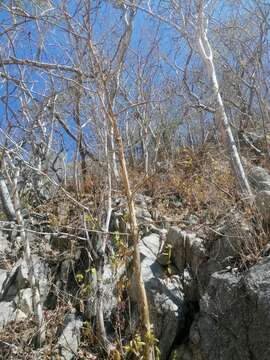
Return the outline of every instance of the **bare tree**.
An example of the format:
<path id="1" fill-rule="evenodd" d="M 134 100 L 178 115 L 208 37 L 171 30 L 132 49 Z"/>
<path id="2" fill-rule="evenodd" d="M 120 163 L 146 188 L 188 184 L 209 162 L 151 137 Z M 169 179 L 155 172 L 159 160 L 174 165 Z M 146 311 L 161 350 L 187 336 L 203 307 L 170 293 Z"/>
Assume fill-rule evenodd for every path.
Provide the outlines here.
<path id="1" fill-rule="evenodd" d="M 132 192 L 126 163 L 124 146 L 121 134 L 117 122 L 117 118 L 114 110 L 114 106 L 119 87 L 120 79 L 122 72 L 126 55 L 132 34 L 132 25 L 135 15 L 135 11 L 134 7 L 129 7 L 122 5 L 123 10 L 124 26 L 123 34 L 118 44 L 116 53 L 114 57 L 115 61 L 115 67 L 113 73 L 105 74 L 101 66 L 101 59 L 96 48 L 91 39 L 89 39 L 89 48 L 93 61 L 92 67 L 96 77 L 97 90 L 101 107 L 105 118 L 108 122 L 109 127 L 112 127 L 114 140 L 117 147 L 121 172 L 121 176 L 128 205 L 131 237 L 133 244 L 133 263 L 136 282 L 136 286 L 138 293 L 138 300 L 143 330 L 143 339 L 145 343 L 144 355 L 145 359 L 152 359 L 154 356 L 153 346 L 150 335 L 152 331 L 149 314 L 148 303 L 144 284 L 141 273 L 140 259 L 138 226 L 135 212 L 134 195 Z"/>
<path id="2" fill-rule="evenodd" d="M 233 167 L 236 177 L 239 181 L 242 191 L 248 196 L 252 197 L 252 192 L 243 167 L 237 147 L 234 138 L 230 124 L 226 113 L 220 91 L 213 57 L 213 53 L 207 34 L 207 19 L 204 11 L 205 7 L 203 1 L 199 1 L 197 5 L 198 13 L 196 23 L 191 25 L 197 26 L 196 27 L 198 43 L 198 48 L 201 56 L 207 68 L 210 79 L 213 87 L 214 95 L 216 100 L 217 108 L 216 112 L 218 117 L 222 123 L 225 131 L 226 137 L 227 148 L 232 162 Z"/>
<path id="3" fill-rule="evenodd" d="M 2 179 L 4 186 L 6 198 L 9 204 L 9 208 L 12 207 L 12 211 L 15 211 L 17 224 L 18 224 L 20 231 L 21 238 L 24 245 L 24 253 L 25 261 L 27 266 L 29 283 L 31 287 L 32 293 L 32 302 L 35 318 L 37 325 L 36 346 L 39 347 L 43 345 L 46 341 L 45 332 L 45 324 L 42 306 L 40 297 L 38 280 L 35 273 L 34 268 L 30 245 L 29 238 L 26 233 L 24 219 L 22 215 L 22 211 L 18 185 L 18 181 L 20 174 L 20 170 L 19 166 L 14 164 L 8 153 L 6 153 L 8 159 L 2 158 L 2 167 L 5 171 L 10 183 L 12 188 L 13 198 L 13 203 L 11 203 L 11 197 L 9 193 L 8 189 L 3 179 Z M 13 173 L 12 180 L 10 174 L 7 173 L 11 171 Z M 7 160 L 9 165 L 7 168 Z"/>
<path id="4" fill-rule="evenodd" d="M 216 115 L 223 127 L 226 135 L 224 139 L 228 153 L 230 157 L 234 173 L 239 182 L 241 189 L 249 198 L 253 195 L 247 179 L 240 157 L 234 138 L 221 95 L 217 77 L 212 48 L 209 41 L 207 33 L 208 29 L 208 21 L 205 12 L 205 8 L 210 5 L 211 1 L 204 4 L 204 1 L 200 0 L 195 2 L 191 1 L 188 4 L 180 2 L 170 1 L 171 8 L 165 5 L 162 9 L 164 11 L 165 15 L 159 13 L 151 7 L 150 1 L 147 4 L 147 8 L 137 4 L 138 8 L 157 19 L 169 25 L 186 39 L 190 47 L 199 52 L 207 70 L 208 74 L 213 90 L 213 94 L 216 107 L 214 111 Z M 194 7 L 196 12 L 195 14 L 191 12 Z M 186 81 L 183 82 L 187 85 Z"/>

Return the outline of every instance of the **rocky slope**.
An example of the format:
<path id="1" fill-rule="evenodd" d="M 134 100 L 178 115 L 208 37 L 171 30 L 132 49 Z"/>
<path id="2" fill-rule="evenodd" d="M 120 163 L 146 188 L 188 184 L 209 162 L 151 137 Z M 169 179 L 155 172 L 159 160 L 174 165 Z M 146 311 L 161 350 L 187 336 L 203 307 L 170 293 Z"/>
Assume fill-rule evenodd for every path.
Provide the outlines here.
<path id="1" fill-rule="evenodd" d="M 225 360 L 270 359 L 269 337 L 270 333 L 270 268 L 269 247 L 266 241 L 259 247 L 255 240 L 257 235 L 255 225 L 247 222 L 235 209 L 213 229 L 214 237 L 200 225 L 200 219 L 196 216 L 190 216 L 185 223 L 175 225 L 168 218 L 156 214 L 152 198 L 144 195 L 138 195 L 136 199 L 136 210 L 141 232 L 140 246 L 142 274 L 150 304 L 151 319 L 158 342 L 161 360 Z M 33 266 L 38 282 L 47 323 L 46 344 L 37 350 L 32 346 L 35 339 L 33 323 L 32 294 L 28 281 L 27 270 L 21 251 L 22 244 L 16 224 L 2 222 L 0 238 L 0 354 L 3 359 L 100 359 L 101 355 L 95 336 L 95 308 L 98 297 L 96 274 L 79 239 L 75 242 L 71 236 L 56 233 L 48 235 L 45 228 L 39 228 L 39 234 L 32 228 L 28 233 L 33 253 Z M 115 344 L 127 345 L 134 336 L 139 322 L 133 276 L 127 239 L 118 235 L 126 231 L 124 202 L 119 198 L 115 204 L 111 225 L 112 234 L 110 251 L 105 260 L 103 274 L 104 315 L 108 338 Z M 268 196 L 270 185 L 270 175 L 260 167 L 253 167 L 248 174 L 256 192 L 255 203 L 263 221 L 262 226 L 266 229 L 269 223 Z M 126 358 L 132 358 L 130 351 L 121 349 Z M 114 251 L 116 247 L 123 256 Z"/>

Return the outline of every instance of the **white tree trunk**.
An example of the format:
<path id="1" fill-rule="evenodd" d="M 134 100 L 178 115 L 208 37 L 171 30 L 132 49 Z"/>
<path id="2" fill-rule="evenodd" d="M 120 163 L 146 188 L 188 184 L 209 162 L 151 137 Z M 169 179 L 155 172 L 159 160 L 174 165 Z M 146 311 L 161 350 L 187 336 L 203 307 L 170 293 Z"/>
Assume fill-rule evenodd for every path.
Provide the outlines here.
<path id="1" fill-rule="evenodd" d="M 28 280 L 30 284 L 32 292 L 32 299 L 33 309 L 36 320 L 38 327 L 36 338 L 36 346 L 39 347 L 44 344 L 46 339 L 45 334 L 45 325 L 42 307 L 40 296 L 39 289 L 38 281 L 34 272 L 34 268 L 33 263 L 30 246 L 29 240 L 25 230 L 25 226 L 23 217 L 21 213 L 21 208 L 19 196 L 18 191 L 17 180 L 19 176 L 19 168 L 14 171 L 16 172 L 14 180 L 14 202 L 16 214 L 17 222 L 20 227 L 20 232 L 22 240 L 24 244 L 24 252 L 25 260 L 27 265 L 28 273 Z"/>
<path id="2" fill-rule="evenodd" d="M 101 227 L 103 232 L 99 234 L 99 242 L 97 252 L 99 257 L 96 259 L 97 275 L 97 295 L 96 312 L 96 316 L 98 335 L 107 353 L 109 354 L 116 348 L 110 342 L 107 337 L 104 319 L 104 305 L 103 282 L 104 264 L 106 245 L 107 245 L 109 228 L 112 212 L 112 173 L 110 160 L 108 149 L 108 137 L 107 132 L 110 130 L 106 130 L 104 138 L 105 140 L 105 153 L 107 165 L 107 204 L 105 226 Z"/>
<path id="3" fill-rule="evenodd" d="M 241 188 L 244 193 L 250 197 L 252 196 L 252 192 L 245 173 L 234 138 L 230 124 L 226 114 L 218 83 L 214 62 L 212 49 L 207 36 L 207 23 L 203 9 L 203 1 L 199 1 L 199 10 L 197 28 L 198 44 L 198 48 L 201 56 L 204 62 L 206 67 L 213 87 L 215 99 L 217 104 L 217 113 L 218 117 L 223 125 L 226 135 L 227 149 L 233 165 L 233 169 L 236 176 L 240 184 Z"/>
<path id="4" fill-rule="evenodd" d="M 110 141 L 110 147 L 112 159 L 113 171 L 114 177 L 117 181 L 119 178 L 119 173 L 118 169 L 117 162 L 116 154 L 114 140 L 113 129 L 114 128 L 110 127 L 110 135 L 109 133 Z"/>
<path id="5" fill-rule="evenodd" d="M 6 216 L 9 221 L 15 221 L 16 219 L 16 215 L 15 211 L 10 195 L 8 188 L 6 184 L 5 180 L 1 174 L 0 175 L 0 196 L 4 212 Z"/>

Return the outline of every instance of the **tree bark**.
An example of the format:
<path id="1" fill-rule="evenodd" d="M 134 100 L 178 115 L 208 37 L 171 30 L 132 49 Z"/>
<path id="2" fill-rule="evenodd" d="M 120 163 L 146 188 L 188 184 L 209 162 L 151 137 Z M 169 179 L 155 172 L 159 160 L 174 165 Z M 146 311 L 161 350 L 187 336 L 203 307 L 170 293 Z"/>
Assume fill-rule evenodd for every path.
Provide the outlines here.
<path id="1" fill-rule="evenodd" d="M 3 210 L 6 216 L 9 221 L 15 221 L 16 219 L 16 215 L 15 211 L 10 195 L 8 188 L 5 181 L 5 180 L 1 173 L 0 176 L 0 196 L 3 207 Z"/>
<path id="2" fill-rule="evenodd" d="M 198 19 L 197 28 L 198 46 L 199 52 L 204 62 L 209 75 L 210 80 L 212 84 L 217 107 L 216 111 L 219 119 L 222 124 L 225 131 L 226 139 L 226 146 L 233 165 L 233 170 L 242 190 L 244 194 L 251 198 L 252 196 L 252 192 L 244 170 L 236 144 L 234 138 L 230 124 L 226 114 L 218 83 L 214 61 L 212 49 L 207 36 L 207 20 L 206 20 L 203 8 L 203 1 L 201 0 L 198 7 Z"/>
<path id="3" fill-rule="evenodd" d="M 129 211 L 129 219 L 131 228 L 130 233 L 134 248 L 133 253 L 133 261 L 134 271 L 136 282 L 136 287 L 138 291 L 138 302 L 140 309 L 141 320 L 143 325 L 143 339 L 145 343 L 144 355 L 144 359 L 149 360 L 154 359 L 154 353 L 153 344 L 149 340 L 149 336 L 152 331 L 149 312 L 147 297 L 144 284 L 141 273 L 141 263 L 139 247 L 139 235 L 134 202 L 128 175 L 125 157 L 125 153 L 121 135 L 119 130 L 115 116 L 111 109 L 109 107 L 108 117 L 113 129 L 115 142 L 118 148 L 119 159 L 120 165 L 121 175 L 124 185 L 125 194 L 127 199 Z"/>
<path id="4" fill-rule="evenodd" d="M 19 169 L 15 169 L 14 188 L 14 204 L 16 215 L 17 222 L 20 227 L 20 232 L 22 240 L 24 244 L 24 254 L 28 272 L 28 277 L 29 283 L 31 287 L 32 293 L 32 301 L 33 309 L 38 328 L 36 336 L 36 346 L 40 347 L 44 344 L 46 340 L 45 331 L 46 330 L 45 325 L 40 295 L 38 281 L 35 274 L 29 239 L 27 235 L 25 230 L 25 226 L 23 217 L 21 213 L 21 206 L 19 197 L 17 184 L 17 180 L 19 176 Z"/>

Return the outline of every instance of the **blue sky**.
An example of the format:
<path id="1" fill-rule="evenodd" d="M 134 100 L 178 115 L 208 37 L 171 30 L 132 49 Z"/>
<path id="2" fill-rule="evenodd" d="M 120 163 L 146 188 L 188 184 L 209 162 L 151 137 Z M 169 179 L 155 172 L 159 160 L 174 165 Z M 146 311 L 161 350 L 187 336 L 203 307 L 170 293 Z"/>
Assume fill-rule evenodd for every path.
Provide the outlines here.
<path id="1" fill-rule="evenodd" d="M 16 18 L 17 23 L 24 22 L 17 27 L 18 31 L 0 36 L 0 54 L 4 57 L 12 56 L 47 62 L 73 65 L 74 55 L 72 48 L 69 44 L 68 33 L 62 29 L 67 25 L 62 22 L 52 27 L 53 15 L 58 12 L 54 10 L 47 13 L 50 18 L 50 25 L 42 21 L 37 22 L 42 33 L 37 32 L 37 25 L 34 20 L 28 21 L 21 16 Z M 189 50 L 184 42 L 179 42 L 179 35 L 169 25 L 155 21 L 143 12 L 138 11 L 134 22 L 134 29 L 128 55 L 128 61 L 135 65 L 128 70 L 136 72 L 136 53 L 142 58 L 149 52 L 158 26 L 159 30 L 157 37 L 159 41 L 159 49 L 163 56 L 162 60 L 156 61 L 156 70 L 148 68 L 149 85 L 153 80 L 162 87 L 165 78 L 175 82 L 179 81 L 174 70 L 164 59 L 168 58 L 169 62 L 176 62 L 180 68 L 184 65 Z M 114 37 L 119 38 L 122 28 L 121 11 L 114 9 L 108 0 L 99 10 L 97 19 L 92 19 L 95 23 L 94 30 L 96 42 L 104 41 L 103 45 L 106 49 L 106 54 L 109 58 L 115 51 Z M 24 82 L 32 92 L 35 99 L 39 101 L 51 92 L 50 88 L 46 89 L 50 77 L 43 71 L 37 70 L 28 72 L 29 69 L 25 68 Z M 229 1 L 216 1 L 215 6 L 214 17 L 210 24 L 212 30 L 221 22 L 225 22 L 231 17 L 240 15 L 231 6 Z M 13 83 L 9 82 L 9 89 L 10 97 L 9 104 L 13 111 L 17 111 L 21 105 L 18 100 L 19 91 Z M 13 24 L 14 18 L 2 7 L 0 14 L 0 33 L 9 26 Z M 8 66 L 9 76 L 20 78 L 20 73 L 17 66 Z M 23 9 L 29 14 L 34 13 L 29 1 L 21 1 Z M 81 2 L 67 1 L 69 14 L 74 16 L 75 10 L 75 5 Z M 73 27 L 78 31 L 77 21 L 82 23 L 83 19 L 81 15 L 72 19 Z M 66 84 L 54 77 L 56 89 L 60 88 L 65 89 Z M 5 107 L 0 102 L 0 114 L 2 125 L 5 118 Z M 0 88 L 0 97 L 6 93 L 6 82 L 2 82 Z M 196 67 L 201 61 L 198 56 L 194 56 L 191 65 Z M 170 115 L 173 119 L 177 114 L 179 105 L 175 102 L 175 108 Z M 244 5 L 249 8 L 252 14 L 252 0 L 247 0 Z M 218 41 L 218 33 L 210 32 L 210 36 L 213 40 Z M 71 115 L 68 119 L 70 127 L 74 128 L 74 122 Z M 74 143 L 69 140 L 66 144 L 73 150 Z M 129 72 L 129 83 L 131 89 L 133 79 Z M 13 49 L 10 45 L 10 35 L 15 45 Z M 235 60 L 232 53 L 230 60 L 233 66 Z M 54 6 L 57 7 L 62 1 L 54 1 Z M 12 118 L 12 112 L 8 110 L 8 115 Z M 6 0 L 1 4 L 8 4 Z M 69 77 L 70 73 L 65 75 Z"/>

